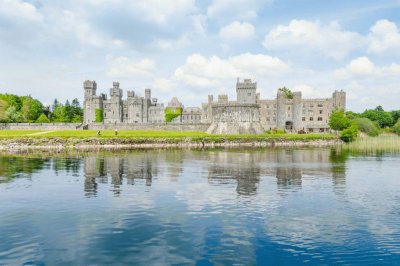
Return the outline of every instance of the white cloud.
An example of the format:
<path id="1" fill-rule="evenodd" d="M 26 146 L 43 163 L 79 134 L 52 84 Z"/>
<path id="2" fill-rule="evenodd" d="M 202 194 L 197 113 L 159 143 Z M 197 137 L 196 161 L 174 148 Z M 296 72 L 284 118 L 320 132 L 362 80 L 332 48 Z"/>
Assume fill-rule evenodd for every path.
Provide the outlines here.
<path id="1" fill-rule="evenodd" d="M 107 75 L 111 77 L 117 77 L 121 78 L 126 77 L 133 77 L 150 76 L 154 74 L 155 67 L 154 66 L 154 61 L 150 59 L 146 58 L 142 59 L 138 61 L 130 59 L 126 57 L 119 57 L 107 56 L 107 61 L 109 65 L 109 69 Z"/>
<path id="2" fill-rule="evenodd" d="M 256 18 L 258 12 L 264 4 L 271 2 L 270 0 L 237 0 L 233 1 L 231 0 L 213 0 L 212 4 L 207 8 L 207 16 L 214 19 L 226 19 L 233 18 L 243 20 Z"/>
<path id="3" fill-rule="evenodd" d="M 187 14 L 195 10 L 195 0 L 165 0 L 161 1 L 157 0 L 137 0 L 132 2 L 133 8 L 138 9 L 138 13 L 142 15 L 150 21 L 156 22 L 160 24 L 166 24 L 169 19 L 173 18 L 178 15 L 182 15 Z"/>
<path id="4" fill-rule="evenodd" d="M 174 82 L 168 79 L 162 78 L 156 78 L 153 83 L 152 87 L 156 90 L 163 93 L 168 93 L 172 92 L 172 91 L 176 85 Z"/>
<path id="5" fill-rule="evenodd" d="M 358 77 L 369 77 L 377 75 L 380 73 L 380 69 L 376 68 L 374 64 L 368 59 L 370 58 L 363 56 L 365 57 L 360 57 L 353 60 L 347 65 L 343 68 L 335 70 L 333 75 L 337 78 L 342 79 Z"/>
<path id="6" fill-rule="evenodd" d="M 251 23 L 235 21 L 230 24 L 221 28 L 219 34 L 219 35 L 222 39 L 229 40 L 243 40 L 250 39 L 254 36 L 255 32 L 255 28 Z"/>
<path id="7" fill-rule="evenodd" d="M 176 69 L 175 74 L 176 78 L 185 82 L 190 85 L 197 86 L 218 86 L 222 80 L 227 79 L 231 80 L 237 77 L 254 77 L 256 75 L 266 76 L 279 74 L 288 71 L 289 65 L 278 58 L 262 54 L 254 54 L 247 53 L 225 59 L 222 59 L 217 56 L 207 57 L 197 54 L 193 54 L 187 57 L 186 62 L 184 65 Z"/>
<path id="8" fill-rule="evenodd" d="M 396 24 L 387 20 L 379 20 L 371 27 L 370 32 L 368 36 L 369 44 L 368 48 L 368 52 L 373 53 L 381 53 L 388 52 L 400 54 L 400 36 L 399 29 Z"/>
<path id="9" fill-rule="evenodd" d="M 328 57 L 338 59 L 342 58 L 355 49 L 364 46 L 365 41 L 363 36 L 355 32 L 343 31 L 337 22 L 332 22 L 327 25 L 322 25 L 319 21 L 314 22 L 305 20 L 292 20 L 287 26 L 283 25 L 279 25 L 270 31 L 265 37 L 263 44 L 266 48 L 271 50 L 288 49 L 293 49 L 294 52 L 298 52 L 299 48 L 308 52 L 313 53 L 317 52 Z"/>
<path id="10" fill-rule="evenodd" d="M 0 0 L 0 15 L 3 17 L 8 17 L 28 20 L 33 21 L 38 21 L 42 19 L 41 15 L 38 11 L 35 6 L 29 3 L 18 0 Z"/>

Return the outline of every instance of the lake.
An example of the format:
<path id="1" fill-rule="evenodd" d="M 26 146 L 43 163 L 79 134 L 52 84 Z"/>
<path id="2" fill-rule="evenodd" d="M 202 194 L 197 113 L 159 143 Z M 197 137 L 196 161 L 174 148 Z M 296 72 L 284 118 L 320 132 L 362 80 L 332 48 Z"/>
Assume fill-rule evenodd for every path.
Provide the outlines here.
<path id="1" fill-rule="evenodd" d="M 157 150 L 93 153 L 88 152 L 59 154 L 0 154 L 0 265 L 168 265 L 172 264 L 205 265 L 293 265 L 297 264 L 324 265 L 400 265 L 400 154 L 359 155 L 330 149 L 290 149 L 222 150 Z"/>

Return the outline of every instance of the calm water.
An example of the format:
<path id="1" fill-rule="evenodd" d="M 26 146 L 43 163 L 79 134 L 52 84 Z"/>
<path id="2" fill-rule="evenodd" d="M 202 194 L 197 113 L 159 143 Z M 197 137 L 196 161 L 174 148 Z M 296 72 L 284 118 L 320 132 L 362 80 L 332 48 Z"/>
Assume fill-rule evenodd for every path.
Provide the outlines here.
<path id="1" fill-rule="evenodd" d="M 108 264 L 161 265 L 175 264 L 260 265 L 328 264 L 343 265 L 400 265 L 400 155 L 366 156 L 354 156 L 329 150 L 213 150 L 209 151 L 165 150 L 161 151 L 139 151 L 120 153 L 42 156 L 38 155 L 0 155 L 0 265 L 104 265 Z"/>

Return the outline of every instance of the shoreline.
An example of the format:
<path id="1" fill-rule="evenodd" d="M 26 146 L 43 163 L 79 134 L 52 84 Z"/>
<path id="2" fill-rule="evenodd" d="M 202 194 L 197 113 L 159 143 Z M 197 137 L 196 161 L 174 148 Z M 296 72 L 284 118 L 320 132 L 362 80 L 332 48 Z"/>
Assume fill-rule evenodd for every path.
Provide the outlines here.
<path id="1" fill-rule="evenodd" d="M 81 150 L 118 150 L 141 149 L 180 148 L 249 148 L 253 148 L 296 147 L 335 147 L 344 143 L 339 139 L 306 139 L 264 138 L 237 138 L 201 139 L 185 138 L 181 139 L 171 138 L 11 138 L 9 139 L 0 139 L 0 151 L 31 150 L 66 150 L 70 149 Z"/>

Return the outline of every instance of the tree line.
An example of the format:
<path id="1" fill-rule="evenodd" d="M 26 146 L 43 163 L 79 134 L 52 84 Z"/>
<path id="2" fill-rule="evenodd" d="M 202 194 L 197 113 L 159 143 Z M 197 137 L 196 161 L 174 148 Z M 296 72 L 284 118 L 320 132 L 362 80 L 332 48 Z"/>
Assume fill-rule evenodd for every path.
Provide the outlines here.
<path id="1" fill-rule="evenodd" d="M 56 98 L 51 106 L 46 106 L 38 100 L 31 97 L 30 95 L 26 96 L 19 96 L 12 94 L 0 94 L 0 123 L 57 123 L 61 122 L 68 123 L 68 122 L 79 123 L 83 121 L 83 110 L 77 98 L 73 99 L 71 103 L 68 99 L 63 105 Z"/>
<path id="2" fill-rule="evenodd" d="M 358 132 L 362 132 L 370 136 L 378 136 L 381 132 L 394 133 L 400 135 L 400 110 L 389 111 L 385 111 L 382 106 L 378 106 L 374 109 L 368 109 L 361 113 L 358 113 L 350 111 L 336 110 L 330 115 L 329 124 L 330 127 L 335 130 L 340 131 L 340 136 L 343 141 L 350 142 L 356 139 L 358 135 Z"/>

